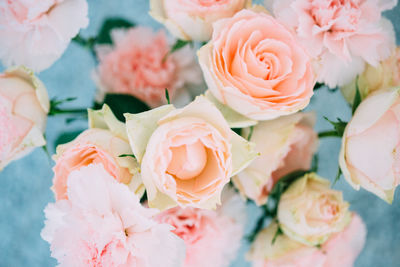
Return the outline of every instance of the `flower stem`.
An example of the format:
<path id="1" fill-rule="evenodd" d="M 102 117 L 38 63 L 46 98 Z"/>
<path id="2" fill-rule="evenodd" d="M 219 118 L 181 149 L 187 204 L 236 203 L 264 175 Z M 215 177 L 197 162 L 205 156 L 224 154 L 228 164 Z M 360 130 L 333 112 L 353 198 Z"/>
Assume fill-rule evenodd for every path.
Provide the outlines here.
<path id="1" fill-rule="evenodd" d="M 60 114 L 79 114 L 86 115 L 87 113 L 87 109 L 63 109 L 55 108 L 50 110 L 48 115 L 51 116 L 57 115 Z"/>
<path id="2" fill-rule="evenodd" d="M 332 131 L 327 131 L 319 132 L 318 135 L 319 138 L 330 137 L 342 137 L 340 136 L 339 136 L 336 130 L 330 130 Z"/>

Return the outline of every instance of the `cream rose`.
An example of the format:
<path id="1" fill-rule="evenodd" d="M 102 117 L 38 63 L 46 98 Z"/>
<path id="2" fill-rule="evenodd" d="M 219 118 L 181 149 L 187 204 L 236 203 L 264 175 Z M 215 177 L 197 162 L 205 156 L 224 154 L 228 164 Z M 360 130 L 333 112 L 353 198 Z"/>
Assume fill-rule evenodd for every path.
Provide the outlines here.
<path id="1" fill-rule="evenodd" d="M 329 181 L 321 178 L 313 173 L 309 173 L 292 184 L 282 195 L 279 202 L 277 215 L 282 231 L 291 238 L 307 245 L 319 245 L 323 243 L 334 233 L 340 232 L 348 223 L 350 219 L 350 213 L 348 210 L 349 204 L 343 200 L 342 192 L 331 189 Z"/>
<path id="2" fill-rule="evenodd" d="M 124 124 L 116 119 L 108 106 L 104 105 L 102 110 L 93 111 L 89 109 L 89 123 L 90 129 L 86 130 L 82 133 L 73 141 L 57 147 L 57 154 L 53 157 L 56 163 L 54 169 L 53 190 L 57 200 L 64 199 L 67 197 L 67 187 L 70 174 L 74 171 L 79 170 L 83 167 L 93 164 L 101 164 L 104 168 L 113 178 L 122 183 L 129 185 L 130 189 L 140 197 L 144 192 L 144 187 L 141 181 L 139 173 L 139 167 L 135 159 L 130 156 L 119 157 L 122 155 L 132 155 Z"/>
<path id="3" fill-rule="evenodd" d="M 255 11 L 251 10 L 243 10 L 237 13 L 233 17 L 220 20 L 213 24 L 214 31 L 211 41 L 198 51 L 199 62 L 210 91 L 220 102 L 228 106 L 237 112 L 249 118 L 256 120 L 267 120 L 294 113 L 306 107 L 313 93 L 314 76 L 309 57 L 291 32 L 278 22 L 263 9 Z"/>
<path id="4" fill-rule="evenodd" d="M 366 241 L 366 228 L 361 218 L 356 214 L 352 214 L 351 221 L 342 231 L 333 235 L 319 248 L 308 246 L 291 239 L 287 236 L 283 234 L 276 237 L 275 242 L 271 244 L 277 230 L 277 224 L 273 223 L 259 233 L 255 241 L 252 246 L 247 258 L 253 262 L 253 267 L 337 267 L 352 267 L 357 257 L 360 253 Z"/>
<path id="5" fill-rule="evenodd" d="M 29 70 L 23 67 L 9 69 L 0 75 L 0 171 L 13 160 L 20 158 L 31 152 L 36 147 L 44 146 L 46 143 L 43 133 L 45 132 L 47 117 L 49 110 L 49 101 L 46 89 L 41 81 Z"/>
<path id="6" fill-rule="evenodd" d="M 155 19 L 166 26 L 170 32 L 178 38 L 184 40 L 207 41 L 211 38 L 212 32 L 212 24 L 216 21 L 223 18 L 228 18 L 232 16 L 241 9 L 251 6 L 251 0 L 150 0 L 150 15 Z"/>
<path id="7" fill-rule="evenodd" d="M 339 163 L 345 179 L 358 191 L 361 187 L 375 194 L 389 203 L 393 200 L 395 189 L 400 182 L 400 96 L 400 88 L 392 88 L 394 89 L 380 90 L 369 96 L 359 105 L 353 117 L 346 127 L 343 137 L 341 150 L 339 158 Z"/>
<path id="8" fill-rule="evenodd" d="M 150 207 L 155 207 L 162 210 L 178 205 L 182 207 L 189 206 L 208 209 L 215 208 L 216 204 L 220 204 L 220 197 L 223 186 L 230 181 L 230 177 L 247 166 L 255 156 L 253 145 L 233 132 L 229 127 L 223 116 L 213 104 L 204 97 L 200 95 L 192 103 L 181 109 L 176 109 L 171 105 L 165 105 L 147 112 L 136 114 L 125 114 L 128 137 L 133 151 L 141 166 L 142 179 L 145 186 Z"/>
<path id="9" fill-rule="evenodd" d="M 363 99 L 367 97 L 370 94 L 380 89 L 386 89 L 400 86 L 400 46 L 395 51 L 390 57 L 385 60 L 380 62 L 378 66 L 367 65 L 363 73 L 358 76 L 358 87 L 360 91 L 360 94 Z M 357 79 L 354 79 L 352 82 L 340 88 L 342 93 L 348 102 L 352 103 L 354 99 L 356 88 Z"/>
<path id="10" fill-rule="evenodd" d="M 266 204 L 269 193 L 278 180 L 284 176 L 294 171 L 310 169 L 313 155 L 317 148 L 318 138 L 316 133 L 313 129 L 315 122 L 315 113 L 297 113 L 292 115 L 286 116 L 273 120 L 261 122 L 255 126 L 251 139 L 256 145 L 256 150 L 260 156 L 256 159 L 244 170 L 236 175 L 233 179 L 235 185 L 243 195 L 255 201 L 259 205 Z M 248 130 L 244 135 L 248 136 Z"/>

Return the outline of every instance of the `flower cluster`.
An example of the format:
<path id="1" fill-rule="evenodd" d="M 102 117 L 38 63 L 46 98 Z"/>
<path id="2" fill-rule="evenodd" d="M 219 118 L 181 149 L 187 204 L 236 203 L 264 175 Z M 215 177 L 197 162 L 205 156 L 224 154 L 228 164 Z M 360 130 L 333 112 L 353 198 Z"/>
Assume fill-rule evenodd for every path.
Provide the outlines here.
<path id="1" fill-rule="evenodd" d="M 346 181 L 357 190 L 362 187 L 391 204 L 400 181 L 400 48 L 396 48 L 393 26 L 381 13 L 396 6 L 397 0 L 268 0 L 265 4 L 270 11 L 247 0 L 150 0 L 150 15 L 167 28 L 156 31 L 119 18 L 107 19 L 96 36 L 86 38 L 76 34 L 88 24 L 86 0 L 50 0 L 44 1 L 6 0 L 0 3 L 0 58 L 5 66 L 17 65 L 0 74 L 0 170 L 13 161 L 27 154 L 35 147 L 46 147 L 45 131 L 47 116 L 79 111 L 59 108 L 64 101 L 48 98 L 45 86 L 34 74 L 51 66 L 62 54 L 72 39 L 90 51 L 98 63 L 92 72 L 92 78 L 98 88 L 94 105 L 82 111 L 88 120 L 88 128 L 66 143 L 58 144 L 54 157 L 53 182 L 54 201 L 45 208 L 46 221 L 41 237 L 50 244 L 51 255 L 64 267 L 106 266 L 111 267 L 135 266 L 140 267 L 227 267 L 235 258 L 245 234 L 246 201 L 253 201 L 263 213 L 250 235 L 251 248 L 246 257 L 256 267 L 352 267 L 366 240 L 366 228 L 361 218 L 343 198 L 342 192 L 333 189 L 330 182 L 316 174 L 318 165 L 315 155 L 318 151 L 319 137 L 332 136 L 343 137 L 338 163 Z M 305 110 L 319 84 L 340 88 L 347 101 L 352 104 L 353 116 L 349 122 L 331 122 L 335 130 L 318 134 L 314 129 L 318 114 Z"/>

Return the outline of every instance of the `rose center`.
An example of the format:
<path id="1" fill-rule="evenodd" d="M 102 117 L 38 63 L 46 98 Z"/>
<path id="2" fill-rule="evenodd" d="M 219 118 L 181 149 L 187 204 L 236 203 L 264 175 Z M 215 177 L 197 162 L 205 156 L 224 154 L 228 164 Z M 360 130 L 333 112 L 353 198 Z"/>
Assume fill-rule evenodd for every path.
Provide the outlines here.
<path id="1" fill-rule="evenodd" d="M 201 142 L 197 141 L 196 143 L 185 145 L 180 146 L 171 148 L 172 156 L 171 160 L 167 169 L 167 173 L 175 176 L 179 179 L 183 180 L 187 180 L 197 176 L 202 172 L 207 162 L 207 157 L 206 150 Z"/>

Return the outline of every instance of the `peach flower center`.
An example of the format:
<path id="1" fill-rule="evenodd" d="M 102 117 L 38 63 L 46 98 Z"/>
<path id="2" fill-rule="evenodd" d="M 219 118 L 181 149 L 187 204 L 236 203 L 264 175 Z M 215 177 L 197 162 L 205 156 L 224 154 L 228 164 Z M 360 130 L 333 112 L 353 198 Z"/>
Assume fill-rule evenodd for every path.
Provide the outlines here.
<path id="1" fill-rule="evenodd" d="M 171 148 L 172 154 L 172 158 L 168 167 L 167 172 L 175 176 L 179 179 L 183 180 L 187 180 L 199 175 L 203 170 L 207 162 L 207 155 L 205 147 L 198 141 L 193 144 L 189 144 Z"/>

